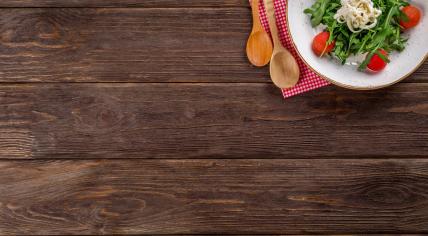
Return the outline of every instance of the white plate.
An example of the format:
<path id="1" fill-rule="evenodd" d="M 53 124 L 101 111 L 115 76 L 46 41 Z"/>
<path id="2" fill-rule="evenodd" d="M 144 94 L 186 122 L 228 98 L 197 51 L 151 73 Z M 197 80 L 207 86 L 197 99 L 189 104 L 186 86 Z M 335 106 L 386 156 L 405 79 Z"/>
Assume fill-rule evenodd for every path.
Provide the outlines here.
<path id="1" fill-rule="evenodd" d="M 356 65 L 342 65 L 328 58 L 319 58 L 313 53 L 311 48 L 312 40 L 319 30 L 312 28 L 309 16 L 303 13 L 304 9 L 309 8 L 316 0 L 289 0 L 288 5 L 287 20 L 290 34 L 293 42 L 302 58 L 306 63 L 310 67 L 321 76 L 339 86 L 359 90 L 366 90 L 382 88 L 396 83 L 407 77 L 423 64 L 428 55 L 428 0 L 414 0 L 410 2 L 420 8 L 423 12 L 423 16 L 419 25 L 415 28 L 406 32 L 409 39 L 405 50 L 401 53 L 395 52 L 390 56 L 390 62 L 384 71 L 376 74 L 365 73 L 358 71 Z"/>

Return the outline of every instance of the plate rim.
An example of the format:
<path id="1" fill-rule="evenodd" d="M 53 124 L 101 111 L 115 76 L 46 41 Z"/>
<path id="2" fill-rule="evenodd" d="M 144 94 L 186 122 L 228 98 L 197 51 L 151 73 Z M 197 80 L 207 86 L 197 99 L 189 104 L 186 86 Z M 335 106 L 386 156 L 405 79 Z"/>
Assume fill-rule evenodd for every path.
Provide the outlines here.
<path id="1" fill-rule="evenodd" d="M 323 74 L 312 67 L 305 59 L 302 55 L 298 48 L 296 43 L 295 42 L 292 34 L 290 30 L 289 11 L 288 0 L 287 0 L 286 11 L 287 32 L 290 37 L 291 42 L 297 53 L 300 58 L 302 59 L 303 63 L 319 76 L 324 79 L 331 83 L 340 87 L 341 87 L 354 90 L 360 90 L 364 91 L 381 89 L 384 88 L 389 87 L 402 81 L 409 77 L 415 72 L 427 61 L 428 57 L 428 51 L 419 63 L 411 70 L 406 74 L 400 78 L 393 82 L 383 85 L 368 87 L 357 87 L 350 85 L 344 84 L 336 81 Z"/>

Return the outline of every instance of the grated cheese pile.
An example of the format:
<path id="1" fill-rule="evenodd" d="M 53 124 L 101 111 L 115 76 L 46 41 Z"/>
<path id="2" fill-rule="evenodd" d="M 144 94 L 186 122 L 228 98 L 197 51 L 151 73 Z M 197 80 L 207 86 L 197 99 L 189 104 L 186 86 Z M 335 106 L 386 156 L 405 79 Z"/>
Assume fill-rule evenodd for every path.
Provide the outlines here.
<path id="1" fill-rule="evenodd" d="M 378 22 L 377 19 L 382 13 L 382 11 L 374 7 L 372 0 L 341 0 L 341 8 L 337 12 L 334 17 L 339 23 L 346 23 L 348 27 L 352 32 L 357 33 L 362 31 L 362 30 L 374 28 Z"/>

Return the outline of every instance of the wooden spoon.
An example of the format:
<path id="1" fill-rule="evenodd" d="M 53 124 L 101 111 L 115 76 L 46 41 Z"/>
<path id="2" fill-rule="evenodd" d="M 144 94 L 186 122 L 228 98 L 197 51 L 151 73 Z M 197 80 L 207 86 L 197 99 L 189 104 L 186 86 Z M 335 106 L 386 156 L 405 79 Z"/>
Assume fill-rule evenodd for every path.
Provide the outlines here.
<path id="1" fill-rule="evenodd" d="M 250 62 L 255 66 L 260 67 L 264 66 L 268 64 L 271 58 L 273 50 L 273 46 L 270 38 L 266 31 L 263 28 L 260 22 L 259 13 L 259 0 L 252 0 L 251 3 L 253 19 L 253 26 L 252 31 L 248 39 L 246 49 L 247 56 Z"/>
<path id="2" fill-rule="evenodd" d="M 275 19 L 274 0 L 264 0 L 271 33 L 274 43 L 274 49 L 270 65 L 270 72 L 271 78 L 273 82 L 277 87 L 282 88 L 290 88 L 297 84 L 300 76 L 300 70 L 296 60 L 288 50 L 283 47 L 278 34 L 278 30 Z"/>

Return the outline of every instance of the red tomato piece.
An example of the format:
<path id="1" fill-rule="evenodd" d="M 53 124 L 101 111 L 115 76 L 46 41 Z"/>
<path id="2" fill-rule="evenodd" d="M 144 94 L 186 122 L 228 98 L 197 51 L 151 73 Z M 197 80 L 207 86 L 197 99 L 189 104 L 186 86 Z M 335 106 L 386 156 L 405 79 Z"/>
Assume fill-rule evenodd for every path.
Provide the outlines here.
<path id="1" fill-rule="evenodd" d="M 327 44 L 328 41 L 330 37 L 330 33 L 328 32 L 322 32 L 315 36 L 315 37 L 312 44 L 312 48 L 314 52 L 316 55 L 321 57 L 322 56 L 325 54 L 329 53 L 334 50 L 335 45 L 335 41 L 334 41 L 328 45 Z"/>
<path id="2" fill-rule="evenodd" d="M 386 67 L 387 64 L 388 63 L 383 60 L 382 59 L 379 55 L 375 54 L 374 55 L 371 59 L 368 65 L 367 66 L 369 69 L 375 72 L 378 72 L 382 70 Z M 388 57 L 388 53 L 384 50 L 383 49 L 379 49 L 378 52 L 379 52 L 386 57 Z"/>
<path id="3" fill-rule="evenodd" d="M 416 7 L 412 5 L 410 5 L 402 8 L 402 12 L 406 15 L 408 19 L 404 20 L 400 20 L 400 24 L 403 28 L 408 29 L 412 28 L 419 24 L 420 20 L 422 16 L 421 10 Z"/>

